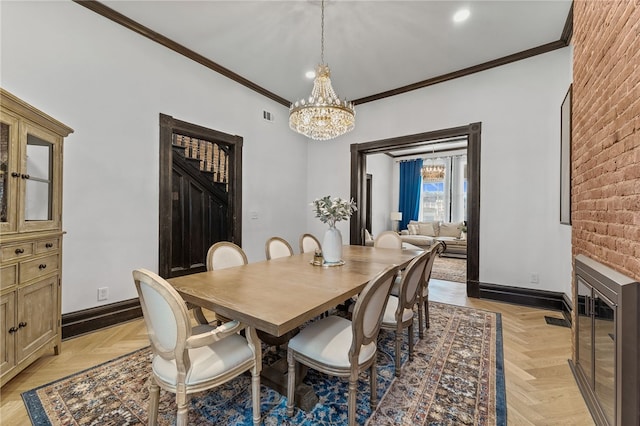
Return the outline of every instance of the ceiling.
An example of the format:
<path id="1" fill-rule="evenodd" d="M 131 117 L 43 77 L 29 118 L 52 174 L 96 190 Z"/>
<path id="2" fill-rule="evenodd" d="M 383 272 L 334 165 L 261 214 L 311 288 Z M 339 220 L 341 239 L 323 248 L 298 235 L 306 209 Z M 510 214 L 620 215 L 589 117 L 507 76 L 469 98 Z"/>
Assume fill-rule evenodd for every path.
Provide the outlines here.
<path id="1" fill-rule="evenodd" d="M 341 98 L 363 102 L 381 94 L 551 43 L 560 41 L 571 6 L 571 0 L 451 1 L 367 1 L 325 0 L 325 62 L 331 67 L 333 87 Z M 319 0 L 261 1 L 125 1 L 108 0 L 101 3 L 141 25 L 247 80 L 249 84 L 275 95 L 283 103 L 310 96 L 313 81 L 304 76 L 306 71 L 313 70 L 320 61 L 321 8 Z M 452 15 L 463 6 L 470 10 L 470 17 L 463 23 L 453 23 Z"/>

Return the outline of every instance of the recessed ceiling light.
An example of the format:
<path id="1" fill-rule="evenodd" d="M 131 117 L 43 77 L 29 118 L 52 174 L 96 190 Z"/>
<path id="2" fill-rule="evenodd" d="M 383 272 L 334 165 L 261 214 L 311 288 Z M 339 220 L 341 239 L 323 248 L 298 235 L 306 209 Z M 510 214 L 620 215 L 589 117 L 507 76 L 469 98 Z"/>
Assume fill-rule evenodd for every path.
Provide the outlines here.
<path id="1" fill-rule="evenodd" d="M 312 79 L 315 78 L 315 71 L 307 71 L 305 74 L 305 75 L 308 79 Z"/>
<path id="2" fill-rule="evenodd" d="M 464 8 L 466 9 L 461 9 L 456 12 L 453 17 L 453 21 L 456 22 L 461 22 L 466 20 L 470 16 L 470 12 L 469 9 Z"/>

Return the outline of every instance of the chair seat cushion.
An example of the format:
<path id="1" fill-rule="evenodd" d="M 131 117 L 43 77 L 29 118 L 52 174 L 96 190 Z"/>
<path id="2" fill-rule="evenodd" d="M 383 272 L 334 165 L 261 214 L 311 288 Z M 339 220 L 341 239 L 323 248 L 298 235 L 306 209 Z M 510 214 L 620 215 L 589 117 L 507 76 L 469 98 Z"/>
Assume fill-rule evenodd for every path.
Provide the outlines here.
<path id="1" fill-rule="evenodd" d="M 395 315 L 398 305 L 399 299 L 394 296 L 389 296 L 389 298 L 385 310 L 382 322 L 382 326 L 396 325 L 396 320 Z M 402 322 L 405 322 L 413 318 L 413 311 L 410 309 L 404 309 L 402 316 Z"/>
<path id="2" fill-rule="evenodd" d="M 342 317 L 330 316 L 312 323 L 300 331 L 301 332 L 289 341 L 289 348 L 298 353 L 322 363 L 336 367 L 348 369 L 350 366 L 348 355 L 352 342 L 352 322 Z M 361 364 L 371 359 L 376 353 L 376 341 L 362 346 L 359 356 L 359 363 Z"/>
<path id="3" fill-rule="evenodd" d="M 186 385 L 194 385 L 209 380 L 227 372 L 231 369 L 249 360 L 253 360 L 253 354 L 245 338 L 237 334 L 233 334 L 225 338 L 210 345 L 188 350 L 191 363 L 191 369 L 187 372 Z M 152 367 L 154 372 L 161 380 L 174 385 L 177 383 L 177 372 L 175 360 L 166 360 L 156 355 L 153 360 Z M 202 329 L 205 327 L 196 327 L 194 331 Z"/>

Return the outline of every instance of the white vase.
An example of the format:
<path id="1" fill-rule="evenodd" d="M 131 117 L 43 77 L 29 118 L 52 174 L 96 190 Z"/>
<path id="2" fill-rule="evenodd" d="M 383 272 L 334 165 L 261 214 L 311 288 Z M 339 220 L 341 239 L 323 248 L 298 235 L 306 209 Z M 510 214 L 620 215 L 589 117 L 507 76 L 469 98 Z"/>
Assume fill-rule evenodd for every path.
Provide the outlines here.
<path id="1" fill-rule="evenodd" d="M 334 227 L 330 227 L 326 232 L 323 239 L 322 248 L 324 260 L 325 263 L 337 263 L 341 262 L 342 258 L 342 249 L 343 251 L 342 237 L 340 231 Z"/>

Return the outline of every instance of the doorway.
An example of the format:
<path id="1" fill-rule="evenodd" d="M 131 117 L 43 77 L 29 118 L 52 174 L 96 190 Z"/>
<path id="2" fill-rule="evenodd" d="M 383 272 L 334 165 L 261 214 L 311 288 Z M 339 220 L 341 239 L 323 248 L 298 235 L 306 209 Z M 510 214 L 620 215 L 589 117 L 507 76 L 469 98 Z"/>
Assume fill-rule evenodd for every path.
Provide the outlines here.
<path id="1" fill-rule="evenodd" d="M 159 275 L 167 278 L 205 271 L 207 251 L 212 244 L 221 241 L 229 241 L 241 246 L 241 214 L 242 138 L 181 121 L 160 113 L 160 152 L 159 231 Z"/>
<path id="2" fill-rule="evenodd" d="M 422 146 L 432 144 L 440 139 L 467 138 L 468 174 L 467 203 L 468 214 L 467 229 L 467 297 L 480 297 L 479 286 L 479 242 L 480 210 L 480 159 L 481 137 L 481 122 L 476 122 L 468 125 L 387 139 L 355 144 L 351 144 L 351 196 L 359 206 L 365 198 L 366 190 L 366 162 L 367 154 L 381 153 L 393 149 Z M 357 211 L 350 219 L 350 238 L 351 244 L 362 244 L 362 230 L 366 223 L 366 211 L 362 210 Z"/>

